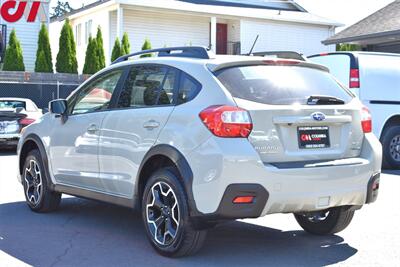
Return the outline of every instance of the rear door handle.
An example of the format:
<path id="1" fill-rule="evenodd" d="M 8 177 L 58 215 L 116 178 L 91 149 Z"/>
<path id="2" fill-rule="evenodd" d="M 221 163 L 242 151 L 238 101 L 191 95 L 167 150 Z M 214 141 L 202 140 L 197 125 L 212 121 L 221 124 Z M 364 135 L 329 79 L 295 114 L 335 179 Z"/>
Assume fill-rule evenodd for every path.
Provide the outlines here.
<path id="1" fill-rule="evenodd" d="M 154 120 L 150 120 L 150 121 L 145 122 L 143 126 L 145 128 L 151 130 L 159 127 L 160 125 L 160 123 Z"/>
<path id="2" fill-rule="evenodd" d="M 97 126 L 98 125 L 92 124 L 87 128 L 87 132 L 90 133 L 95 133 L 99 130 Z"/>

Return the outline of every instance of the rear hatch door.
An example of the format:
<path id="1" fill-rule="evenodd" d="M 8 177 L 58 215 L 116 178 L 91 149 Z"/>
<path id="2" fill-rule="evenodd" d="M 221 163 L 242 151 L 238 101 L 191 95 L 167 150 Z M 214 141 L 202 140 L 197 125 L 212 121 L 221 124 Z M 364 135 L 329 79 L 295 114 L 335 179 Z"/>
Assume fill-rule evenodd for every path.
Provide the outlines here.
<path id="1" fill-rule="evenodd" d="M 233 96 L 238 106 L 249 111 L 254 126 L 249 140 L 259 154 L 263 162 L 273 163 L 286 162 L 298 162 L 341 159 L 359 156 L 364 136 L 361 125 L 360 104 L 349 91 L 339 85 L 329 73 L 317 69 L 300 66 L 292 66 L 245 66 L 226 69 L 216 74 L 218 78 Z"/>

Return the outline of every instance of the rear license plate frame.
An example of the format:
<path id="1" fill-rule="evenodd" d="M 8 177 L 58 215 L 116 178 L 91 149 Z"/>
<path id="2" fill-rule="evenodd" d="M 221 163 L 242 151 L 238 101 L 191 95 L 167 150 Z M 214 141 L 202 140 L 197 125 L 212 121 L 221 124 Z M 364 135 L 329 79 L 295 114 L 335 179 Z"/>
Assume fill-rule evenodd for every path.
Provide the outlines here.
<path id="1" fill-rule="evenodd" d="M 330 136 L 329 126 L 299 126 L 298 128 L 297 126 L 298 141 L 298 145 L 300 149 L 326 149 L 331 147 Z"/>

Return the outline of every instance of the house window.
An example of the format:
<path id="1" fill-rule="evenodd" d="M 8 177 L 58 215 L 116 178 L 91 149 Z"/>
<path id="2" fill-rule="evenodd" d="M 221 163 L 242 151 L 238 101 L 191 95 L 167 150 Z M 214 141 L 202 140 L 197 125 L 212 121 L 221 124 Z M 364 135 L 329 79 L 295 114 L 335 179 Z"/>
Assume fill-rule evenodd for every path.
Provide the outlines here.
<path id="1" fill-rule="evenodd" d="M 81 44 L 81 24 L 77 24 L 79 25 L 76 25 L 75 32 L 76 30 L 75 38 L 76 36 L 76 42 L 79 47 Z"/>
<path id="2" fill-rule="evenodd" d="M 90 20 L 86 22 L 85 25 L 85 44 L 88 44 L 88 40 L 90 36 L 91 38 L 92 34 L 92 20 Z"/>

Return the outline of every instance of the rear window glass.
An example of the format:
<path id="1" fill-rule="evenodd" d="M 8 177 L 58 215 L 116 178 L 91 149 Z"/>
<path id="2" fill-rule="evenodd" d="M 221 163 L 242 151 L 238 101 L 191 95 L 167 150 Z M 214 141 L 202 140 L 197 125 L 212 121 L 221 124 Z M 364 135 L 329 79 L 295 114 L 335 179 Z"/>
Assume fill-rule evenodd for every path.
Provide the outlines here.
<path id="1" fill-rule="evenodd" d="M 0 100 L 0 110 L 3 109 L 12 109 L 21 108 L 26 109 L 26 103 L 22 101 L 12 100 Z"/>
<path id="2" fill-rule="evenodd" d="M 340 85 L 329 73 L 311 68 L 291 66 L 244 66 L 225 69 L 217 73 L 217 77 L 230 93 L 234 97 L 265 104 L 279 105 L 306 104 L 310 96 L 328 96 L 340 99 L 347 103 L 353 98 L 352 94 Z"/>

